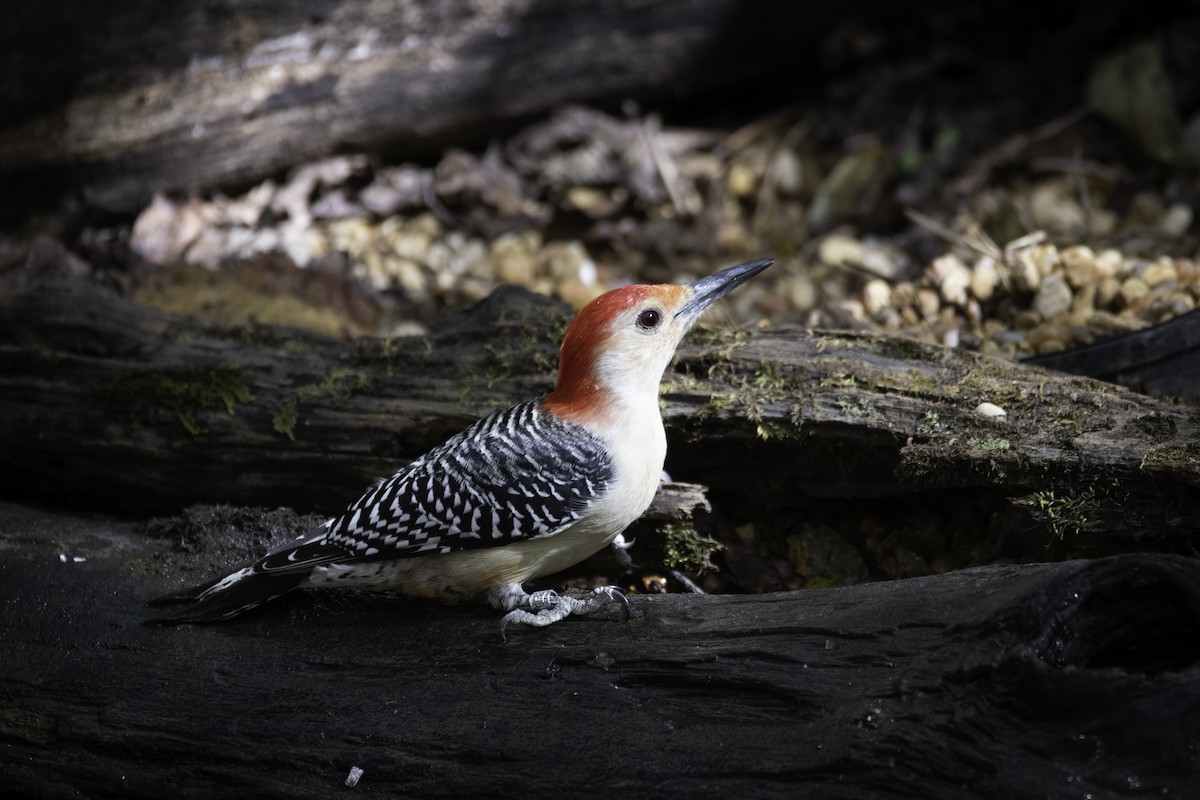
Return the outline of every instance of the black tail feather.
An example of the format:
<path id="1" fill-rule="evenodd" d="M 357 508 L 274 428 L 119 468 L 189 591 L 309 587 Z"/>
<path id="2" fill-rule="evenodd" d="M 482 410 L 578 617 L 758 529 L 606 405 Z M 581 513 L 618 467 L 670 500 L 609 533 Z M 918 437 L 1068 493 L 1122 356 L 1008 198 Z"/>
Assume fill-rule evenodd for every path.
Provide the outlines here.
<path id="1" fill-rule="evenodd" d="M 147 601 L 147 606 L 153 607 L 195 602 L 207 591 L 225 578 L 222 576 L 205 583 L 166 594 Z"/>
<path id="2" fill-rule="evenodd" d="M 268 602 L 298 587 L 309 574 L 308 570 L 279 573 L 260 573 L 247 568 L 234 574 L 191 588 L 168 594 L 150 601 L 149 605 L 155 606 L 190 602 L 191 604 L 166 615 L 146 620 L 147 624 L 168 625 L 188 623 L 193 624 L 220 622 Z"/>

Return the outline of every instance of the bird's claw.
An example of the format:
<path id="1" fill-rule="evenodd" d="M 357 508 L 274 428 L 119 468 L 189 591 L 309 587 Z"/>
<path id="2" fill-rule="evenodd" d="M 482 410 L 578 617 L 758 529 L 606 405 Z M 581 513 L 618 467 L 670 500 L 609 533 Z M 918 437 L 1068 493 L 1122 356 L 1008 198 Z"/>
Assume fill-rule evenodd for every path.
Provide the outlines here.
<path id="1" fill-rule="evenodd" d="M 614 587 L 605 586 L 589 591 L 572 590 L 561 594 L 552 590 L 538 591 L 526 596 L 519 606 L 508 612 L 501 620 L 501 634 L 505 640 L 508 626 L 512 624 L 520 624 L 536 627 L 544 627 L 559 621 L 571 615 L 588 615 L 612 603 L 621 603 L 622 621 L 627 621 L 630 615 L 628 599 L 622 591 Z"/>
<path id="2" fill-rule="evenodd" d="M 628 621 L 630 617 L 630 607 L 628 599 L 624 592 L 614 586 L 603 586 L 592 590 L 591 596 L 583 601 L 594 605 L 585 613 L 590 613 L 606 605 L 616 603 L 620 604 L 622 622 Z"/>

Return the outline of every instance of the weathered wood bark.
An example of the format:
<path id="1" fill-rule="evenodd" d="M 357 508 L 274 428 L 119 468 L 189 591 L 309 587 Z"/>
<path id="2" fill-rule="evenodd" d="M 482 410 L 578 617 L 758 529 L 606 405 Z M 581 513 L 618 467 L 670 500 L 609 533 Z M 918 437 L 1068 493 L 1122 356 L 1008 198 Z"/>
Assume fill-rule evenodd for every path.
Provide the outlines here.
<path id="1" fill-rule="evenodd" d="M 95 206 L 124 211 L 136 210 L 154 191 L 250 184 L 306 160 L 346 151 L 403 153 L 408 158 L 457 142 L 484 143 L 502 126 L 567 103 L 678 99 L 762 75 L 780 79 L 817 51 L 818 21 L 829 17 L 821 8 L 782 7 L 761 15 L 732 0 L 593 0 L 544 3 L 401 0 L 272 2 L 264 0 L 203 0 L 181 8 L 173 4 L 59 1 L 36 4 L 6 4 L 0 11 L 0 73 L 15 78 L 0 83 L 0 183 L 9 188 L 2 202 L 26 207 L 39 194 L 78 190 Z"/>
<path id="2" fill-rule="evenodd" d="M 437 332 L 424 339 L 361 340 L 352 345 L 305 334 L 262 329 L 221 331 L 144 309 L 97 289 L 77 286 L 43 287 L 0 301 L 0 479 L 7 496 L 134 514 L 169 512 L 194 503 L 279 504 L 302 510 L 335 511 L 369 484 L 491 410 L 549 389 L 566 314 L 562 308 L 516 290 L 498 293 L 468 313 L 448 314 Z M 1079 528 L 1171 537 L 1182 543 L 1197 526 L 1200 477 L 1200 410 L 1159 401 L 1088 379 L 1062 376 L 958 351 L 887 338 L 783 331 L 693 333 L 663 384 L 669 440 L 668 469 L 673 475 L 770 508 L 806 497 L 887 498 L 945 491 L 1038 497 L 1048 515 L 1064 511 L 1053 503 L 1069 499 Z M 988 418 L 973 411 L 984 400 L 1005 408 L 1007 418 Z"/>
<path id="3" fill-rule="evenodd" d="M 1160 397 L 1177 397 L 1194 404 L 1200 403 L 1200 311 L 1193 311 L 1149 328 L 1130 332 L 1092 344 L 1032 357 L 1025 362 L 1050 369 L 1098 378 Z"/>
<path id="4" fill-rule="evenodd" d="M 298 593 L 232 625 L 170 629 L 144 627 L 141 600 L 177 583 L 176 567 L 134 526 L 57 516 L 0 504 L 0 637 L 0 777 L 6 790 L 20 797 L 333 797 L 353 766 L 366 770 L 355 792 L 408 797 L 846 797 L 1002 798 L 1193 797 L 1200 789 L 1195 753 L 1200 746 L 1200 579 L 1194 561 L 1172 556 L 1133 555 L 1095 561 L 983 568 L 936 577 L 829 590 L 750 596 L 634 597 L 629 621 L 573 620 L 501 639 L 494 611 L 409 604 L 378 595 Z"/>

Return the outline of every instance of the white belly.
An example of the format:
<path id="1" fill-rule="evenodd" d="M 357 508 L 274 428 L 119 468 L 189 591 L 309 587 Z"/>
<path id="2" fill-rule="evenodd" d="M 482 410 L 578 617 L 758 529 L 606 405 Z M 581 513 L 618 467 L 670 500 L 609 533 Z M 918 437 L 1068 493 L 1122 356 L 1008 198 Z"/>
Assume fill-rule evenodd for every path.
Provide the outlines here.
<path id="1" fill-rule="evenodd" d="M 583 519 L 557 534 L 497 547 L 486 547 L 443 554 L 426 554 L 388 561 L 358 564 L 335 564 L 316 567 L 303 585 L 318 587 L 346 587 L 395 591 L 408 596 L 454 602 L 475 599 L 496 586 L 519 583 L 566 569 L 604 548 L 647 509 L 657 490 L 665 457 L 666 443 L 660 419 L 653 418 L 657 425 L 643 425 L 637 430 L 621 430 L 625 437 L 638 443 L 635 447 L 614 448 L 614 478 L 609 490 L 594 502 Z"/>
<path id="2" fill-rule="evenodd" d="M 337 586 L 396 591 L 408 596 L 455 602 L 475 599 L 494 587 L 515 582 L 519 583 L 564 569 L 588 557 L 612 541 L 620 530 L 612 532 L 596 529 L 585 522 L 554 535 L 503 546 L 459 551 L 446 554 L 430 554 L 374 563 L 345 565 L 339 564 L 316 567 L 305 582 L 305 586 L 333 587 Z"/>

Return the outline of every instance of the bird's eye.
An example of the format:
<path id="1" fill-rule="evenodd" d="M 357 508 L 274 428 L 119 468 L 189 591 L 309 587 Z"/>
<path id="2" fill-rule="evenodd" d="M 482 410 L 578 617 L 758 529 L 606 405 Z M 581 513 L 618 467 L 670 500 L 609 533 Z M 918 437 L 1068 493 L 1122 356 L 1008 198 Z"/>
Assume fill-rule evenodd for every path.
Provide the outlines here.
<path id="1" fill-rule="evenodd" d="M 661 313 L 656 309 L 645 309 L 637 316 L 637 324 L 640 329 L 648 331 L 656 329 L 661 324 Z"/>

